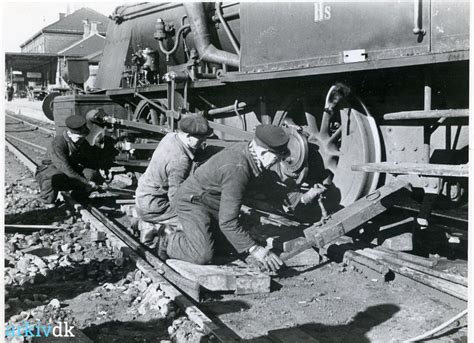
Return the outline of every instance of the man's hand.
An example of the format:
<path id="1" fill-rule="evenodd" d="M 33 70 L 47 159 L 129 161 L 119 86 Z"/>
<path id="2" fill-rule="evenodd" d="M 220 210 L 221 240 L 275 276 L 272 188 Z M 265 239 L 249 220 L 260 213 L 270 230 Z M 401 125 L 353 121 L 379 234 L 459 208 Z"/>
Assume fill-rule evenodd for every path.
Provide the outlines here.
<path id="1" fill-rule="evenodd" d="M 314 200 L 316 197 L 323 193 L 327 190 L 327 188 L 321 184 L 317 183 L 318 184 L 314 184 L 314 186 L 305 193 L 302 195 L 300 200 L 303 204 L 307 204 Z"/>
<path id="2" fill-rule="evenodd" d="M 88 181 L 86 188 L 87 193 L 88 192 L 92 192 L 98 190 L 98 187 L 96 183 L 92 181 Z"/>
<path id="3" fill-rule="evenodd" d="M 274 253 L 269 248 L 265 248 L 261 246 L 254 246 L 251 250 L 250 254 L 256 261 L 260 269 L 276 272 L 283 265 L 283 261 Z"/>

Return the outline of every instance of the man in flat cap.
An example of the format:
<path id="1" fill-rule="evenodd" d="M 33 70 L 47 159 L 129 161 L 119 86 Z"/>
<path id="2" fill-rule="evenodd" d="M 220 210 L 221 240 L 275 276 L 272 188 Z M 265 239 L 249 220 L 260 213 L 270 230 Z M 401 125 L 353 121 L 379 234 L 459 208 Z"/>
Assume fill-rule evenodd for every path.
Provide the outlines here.
<path id="1" fill-rule="evenodd" d="M 153 246 L 153 241 L 159 229 L 162 225 L 176 222 L 176 214 L 170 202 L 174 198 L 178 188 L 189 175 L 192 169 L 196 150 L 200 148 L 212 131 L 205 117 L 193 114 L 188 114 L 181 119 L 178 124 L 178 131 L 169 133 L 162 139 L 154 152 L 150 162 L 144 174 L 140 177 L 136 191 L 136 207 L 139 220 L 140 240 L 147 245 Z"/>
<path id="2" fill-rule="evenodd" d="M 101 166 L 102 159 L 99 158 L 96 150 L 92 148 L 85 138 L 89 132 L 85 118 L 78 115 L 73 115 L 66 118 L 65 122 L 66 127 L 62 134 L 56 135 L 48 149 L 48 153 L 49 159 L 43 160 L 42 165 L 38 169 L 35 176 L 40 186 L 40 198 L 47 207 L 54 207 L 57 196 L 59 191 L 73 190 L 81 197 L 86 197 L 93 191 L 97 189 L 97 182 L 103 181 L 98 170 Z"/>
<path id="3" fill-rule="evenodd" d="M 270 125 L 259 125 L 256 129 L 254 139 L 250 142 L 237 143 L 217 153 L 195 171 L 179 188 L 172 202 L 180 224 L 180 230 L 171 230 L 167 228 L 159 232 L 158 254 L 162 259 L 169 258 L 179 259 L 198 264 L 208 264 L 214 256 L 215 238 L 224 236 L 237 253 L 250 253 L 263 269 L 275 271 L 284 263 L 269 249 L 257 244 L 239 222 L 239 213 L 248 183 L 290 153 L 287 147 L 289 137 L 281 127 Z M 218 225 L 212 225 L 214 221 Z"/>

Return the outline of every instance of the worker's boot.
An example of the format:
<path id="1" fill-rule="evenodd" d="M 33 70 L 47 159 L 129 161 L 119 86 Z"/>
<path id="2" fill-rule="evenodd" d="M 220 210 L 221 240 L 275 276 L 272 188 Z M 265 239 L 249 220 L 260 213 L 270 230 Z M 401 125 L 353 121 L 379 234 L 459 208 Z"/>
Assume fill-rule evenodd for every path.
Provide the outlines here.
<path id="1" fill-rule="evenodd" d="M 166 261 L 169 257 L 167 253 L 167 249 L 169 236 L 173 231 L 169 230 L 168 226 L 162 225 L 159 231 L 157 236 L 156 249 L 156 253 L 159 258 L 163 261 Z"/>
<path id="2" fill-rule="evenodd" d="M 148 222 L 141 220 L 140 220 L 138 224 L 138 229 L 140 232 L 140 242 L 152 249 L 156 247 L 158 233 L 162 225 Z"/>

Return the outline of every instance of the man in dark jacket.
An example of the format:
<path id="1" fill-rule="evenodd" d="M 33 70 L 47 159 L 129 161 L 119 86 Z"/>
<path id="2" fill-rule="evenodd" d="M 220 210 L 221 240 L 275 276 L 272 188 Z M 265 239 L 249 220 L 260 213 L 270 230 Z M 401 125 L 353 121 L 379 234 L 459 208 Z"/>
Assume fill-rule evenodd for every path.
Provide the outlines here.
<path id="1" fill-rule="evenodd" d="M 78 195 L 87 196 L 93 191 L 98 189 L 97 183 L 103 181 L 98 171 L 101 161 L 96 151 L 89 144 L 85 138 L 89 132 L 87 127 L 85 118 L 77 115 L 74 115 L 67 118 L 65 122 L 67 127 L 62 134 L 57 135 L 53 140 L 48 150 L 49 159 L 43 161 L 43 163 L 37 170 L 35 177 L 39 184 L 40 188 L 40 199 L 45 203 L 46 207 L 54 207 L 58 191 L 72 190 L 76 191 Z"/>
<path id="2" fill-rule="evenodd" d="M 214 245 L 215 233 L 212 232 L 211 223 L 217 220 L 220 232 L 238 253 L 250 253 L 260 265 L 266 269 L 274 271 L 278 270 L 283 263 L 270 249 L 259 246 L 242 226 L 239 221 L 239 214 L 246 188 L 250 181 L 259 176 L 262 171 L 269 168 L 288 153 L 287 145 L 289 138 L 282 128 L 271 125 L 259 125 L 256 130 L 255 137 L 250 143 L 246 142 L 238 143 L 216 154 L 200 167 L 181 185 L 176 194 L 173 203 L 180 225 L 180 230 L 165 230 L 161 234 L 158 250 L 158 255 L 162 258 L 175 258 L 198 264 L 205 264 L 210 262 L 214 254 Z"/>

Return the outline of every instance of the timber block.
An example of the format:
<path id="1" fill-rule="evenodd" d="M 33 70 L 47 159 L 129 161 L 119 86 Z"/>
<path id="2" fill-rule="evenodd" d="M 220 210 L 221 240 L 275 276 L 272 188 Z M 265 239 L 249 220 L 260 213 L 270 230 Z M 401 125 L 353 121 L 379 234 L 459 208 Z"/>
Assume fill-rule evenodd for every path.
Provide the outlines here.
<path id="1" fill-rule="evenodd" d="M 380 227 L 378 236 L 377 241 L 378 245 L 382 245 L 382 246 L 392 250 L 399 251 L 409 251 L 413 250 L 413 228 L 415 221 L 414 217 L 410 217 L 403 220 L 387 225 Z"/>
<path id="2" fill-rule="evenodd" d="M 413 234 L 411 233 L 405 233 L 395 237 L 389 238 L 385 240 L 382 244 L 382 246 L 396 251 L 412 251 L 413 249 Z"/>
<path id="3" fill-rule="evenodd" d="M 320 264 L 321 262 L 321 256 L 312 248 L 310 248 L 289 259 L 285 261 L 285 265 L 288 267 L 303 266 L 316 266 Z M 279 257 L 283 258 L 285 253 L 282 253 Z"/>
<path id="4" fill-rule="evenodd" d="M 199 265 L 175 259 L 169 259 L 165 262 L 178 273 L 187 278 L 198 283 L 203 287 L 211 291 L 233 291 L 237 294 L 270 293 L 270 276 L 254 269 L 250 267 L 242 261 L 234 261 L 226 265 Z"/>
<path id="5" fill-rule="evenodd" d="M 348 206 L 331 215 L 330 219 L 322 225 L 315 224 L 304 230 L 304 234 L 307 240 L 314 242 L 314 246 L 320 248 L 342 236 L 390 208 L 393 204 L 395 197 L 402 192 L 404 192 L 409 185 L 408 181 L 401 179 L 395 179 L 394 181 L 381 187 L 372 193 L 367 195 Z"/>

